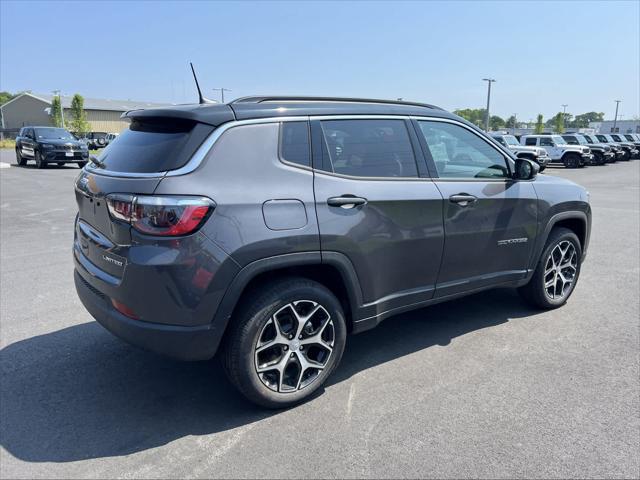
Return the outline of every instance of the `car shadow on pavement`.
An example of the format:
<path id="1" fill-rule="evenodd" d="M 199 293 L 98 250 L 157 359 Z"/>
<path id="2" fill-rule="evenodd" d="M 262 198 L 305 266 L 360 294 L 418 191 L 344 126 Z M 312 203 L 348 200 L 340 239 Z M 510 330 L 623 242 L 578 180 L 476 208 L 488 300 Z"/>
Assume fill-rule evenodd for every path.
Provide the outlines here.
<path id="1" fill-rule="evenodd" d="M 13 456 L 29 462 L 68 462 L 94 458 L 126 455 L 159 446 L 188 435 L 212 434 L 255 422 L 280 413 L 258 408 L 246 401 L 227 381 L 217 361 L 189 363 L 176 362 L 131 347 L 113 337 L 94 321 L 11 344 L 0 351 L 0 444 Z M 537 313 L 525 306 L 515 294 L 507 290 L 497 290 L 397 316 L 387 320 L 374 330 L 350 337 L 341 365 L 330 380 L 330 385 L 346 381 L 356 373 L 434 345 L 448 345 L 454 337 Z"/>

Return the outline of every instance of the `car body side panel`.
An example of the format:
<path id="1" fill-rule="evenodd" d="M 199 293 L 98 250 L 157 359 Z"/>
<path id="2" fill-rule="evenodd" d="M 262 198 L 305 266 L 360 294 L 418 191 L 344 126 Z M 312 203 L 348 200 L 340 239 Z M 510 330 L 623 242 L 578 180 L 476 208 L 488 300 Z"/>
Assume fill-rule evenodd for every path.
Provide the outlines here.
<path id="1" fill-rule="evenodd" d="M 180 176 L 168 176 L 162 180 L 155 191 L 155 195 L 176 194 L 204 195 L 216 202 L 214 213 L 202 228 L 202 232 L 233 258 L 241 267 L 261 258 L 290 253 L 320 250 L 320 246 L 313 191 L 313 174 L 312 170 L 286 164 L 280 160 L 278 155 L 279 122 L 232 127 L 220 137 L 197 170 L 192 174 Z M 264 213 L 265 201 L 269 205 L 267 218 Z M 296 209 L 294 218 L 289 218 L 292 207 Z M 275 200 L 278 208 L 271 208 Z"/>

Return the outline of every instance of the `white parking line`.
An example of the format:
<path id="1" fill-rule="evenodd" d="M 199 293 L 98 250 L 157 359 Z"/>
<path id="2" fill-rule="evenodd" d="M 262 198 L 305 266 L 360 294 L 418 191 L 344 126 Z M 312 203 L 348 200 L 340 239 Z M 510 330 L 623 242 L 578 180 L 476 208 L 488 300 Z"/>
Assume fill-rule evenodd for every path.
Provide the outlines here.
<path id="1" fill-rule="evenodd" d="M 10 168 L 11 165 L 9 163 L 1 162 L 0 163 L 0 169 L 6 168 Z"/>

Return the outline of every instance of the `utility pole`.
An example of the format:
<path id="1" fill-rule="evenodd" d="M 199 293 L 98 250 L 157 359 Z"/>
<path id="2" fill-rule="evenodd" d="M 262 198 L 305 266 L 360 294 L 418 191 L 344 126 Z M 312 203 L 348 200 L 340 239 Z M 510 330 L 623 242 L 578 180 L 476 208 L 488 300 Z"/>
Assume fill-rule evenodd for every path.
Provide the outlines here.
<path id="1" fill-rule="evenodd" d="M 569 104 L 564 104 L 560 105 L 563 107 L 563 126 L 566 131 L 566 109 L 568 105 Z"/>
<path id="2" fill-rule="evenodd" d="M 621 103 L 621 100 L 615 100 L 616 104 L 616 108 L 615 112 L 614 123 L 612 132 L 615 133 L 616 133 L 616 127 L 617 123 L 618 111 L 619 103 Z"/>
<path id="3" fill-rule="evenodd" d="M 517 113 L 513 113 L 514 122 L 513 125 L 513 134 L 515 135 L 517 127 Z"/>
<path id="4" fill-rule="evenodd" d="M 483 78 L 483 81 L 487 81 L 488 83 L 487 104 L 486 109 L 485 130 L 487 132 L 489 131 L 490 113 L 490 101 L 491 87 L 491 83 L 495 82 L 496 80 L 495 79 L 487 78 Z"/>
<path id="5" fill-rule="evenodd" d="M 224 97 L 224 93 L 225 91 L 229 92 L 233 90 L 222 87 L 219 87 L 221 88 L 213 88 L 214 91 L 220 91 L 221 93 L 221 103 L 225 103 Z"/>
<path id="6" fill-rule="evenodd" d="M 62 92 L 59 90 L 55 90 L 51 92 L 58 96 L 60 103 L 61 124 L 61 128 L 65 128 L 64 115 L 64 109 L 62 105 L 62 101 L 60 93 Z"/>

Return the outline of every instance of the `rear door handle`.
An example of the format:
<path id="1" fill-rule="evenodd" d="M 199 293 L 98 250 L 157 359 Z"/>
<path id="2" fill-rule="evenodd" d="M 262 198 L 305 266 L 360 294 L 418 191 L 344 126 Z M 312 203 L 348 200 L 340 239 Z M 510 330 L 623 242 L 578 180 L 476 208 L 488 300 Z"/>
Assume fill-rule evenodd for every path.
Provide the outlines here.
<path id="1" fill-rule="evenodd" d="M 345 195 L 337 197 L 332 197 L 327 199 L 327 205 L 335 207 L 340 207 L 345 209 L 349 209 L 359 205 L 363 205 L 367 203 L 366 198 Z"/>
<path id="2" fill-rule="evenodd" d="M 449 198 L 450 201 L 464 207 L 468 205 L 477 201 L 477 197 L 468 194 L 462 193 L 461 194 L 451 195 Z"/>

